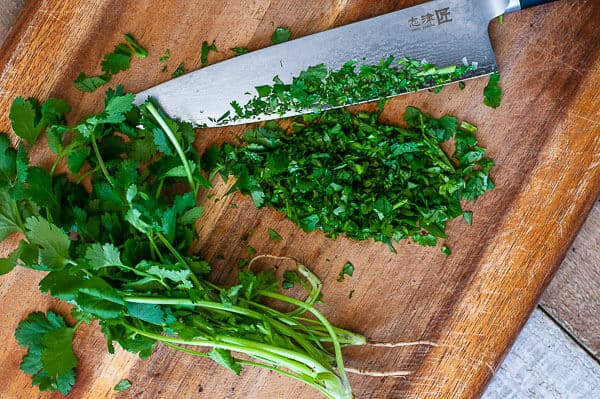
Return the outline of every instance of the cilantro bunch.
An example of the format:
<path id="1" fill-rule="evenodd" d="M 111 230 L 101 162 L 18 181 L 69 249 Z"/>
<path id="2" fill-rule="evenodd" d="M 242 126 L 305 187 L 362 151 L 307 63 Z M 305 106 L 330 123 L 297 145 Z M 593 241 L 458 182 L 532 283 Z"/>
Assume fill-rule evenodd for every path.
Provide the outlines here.
<path id="1" fill-rule="evenodd" d="M 321 230 L 334 239 L 339 233 L 356 240 L 372 239 L 387 243 L 393 251 L 392 242 L 408 238 L 422 245 L 436 245 L 437 239 L 447 237 L 445 231 L 446 222 L 462 215 L 470 225 L 472 213 L 463 209 L 462 202 L 475 200 L 494 186 L 489 174 L 494 164 L 477 143 L 474 126 L 447 115 L 437 119 L 409 106 L 404 115 L 406 128 L 379 123 L 377 114 L 361 113 L 354 115 L 342 109 L 326 111 L 318 117 L 297 118 L 292 124 L 291 132 L 287 132 L 274 121 L 248 131 L 242 136 L 247 146 L 239 147 L 230 144 L 211 148 L 205 155 L 205 166 L 224 177 L 235 176 L 236 180 L 231 189 L 251 195 L 257 207 L 270 206 L 280 211 L 306 231 Z M 454 142 L 454 153 L 450 156 L 440 146 L 451 138 Z"/>
<path id="2" fill-rule="evenodd" d="M 29 348 L 21 367 L 42 390 L 57 390 L 66 394 L 74 384 L 77 361 L 72 348 L 72 339 L 79 324 L 98 320 L 106 339 L 109 352 L 113 352 L 115 343 L 143 358 L 150 356 L 158 342 L 189 355 L 209 358 L 238 374 L 247 365 L 265 368 L 309 384 L 329 398 L 352 398 L 341 355 L 341 346 L 365 343 L 363 337 L 332 326 L 314 306 L 320 295 L 320 281 L 301 264 L 298 269 L 310 288 L 308 297 L 303 301 L 280 294 L 273 273 L 244 270 L 239 273 L 237 285 L 218 286 L 208 280 L 210 265 L 189 251 L 196 236 L 195 224 L 203 211 L 195 201 L 200 188 L 210 186 L 200 171 L 200 160 L 192 145 L 195 138 L 192 125 L 168 118 L 150 100 L 139 107 L 133 104 L 134 96 L 118 88 L 107 92 L 104 111 L 86 118 L 73 126 L 67 125 L 64 116 L 70 108 L 63 100 L 51 99 L 41 104 L 32 99 L 16 98 L 10 110 L 13 131 L 21 139 L 14 148 L 8 135 L 0 133 L 0 240 L 15 232 L 21 236 L 18 246 L 7 258 L 0 260 L 0 274 L 9 273 L 16 265 L 46 272 L 39 286 L 41 291 L 71 304 L 76 325 L 70 327 L 55 313 L 32 313 L 21 323 L 15 334 L 20 344 Z M 29 153 L 44 131 L 56 159 L 49 170 L 30 164 Z M 297 308 L 287 313 L 262 303 L 262 298 L 271 298 Z M 69 174 L 58 172 L 65 164 Z"/>

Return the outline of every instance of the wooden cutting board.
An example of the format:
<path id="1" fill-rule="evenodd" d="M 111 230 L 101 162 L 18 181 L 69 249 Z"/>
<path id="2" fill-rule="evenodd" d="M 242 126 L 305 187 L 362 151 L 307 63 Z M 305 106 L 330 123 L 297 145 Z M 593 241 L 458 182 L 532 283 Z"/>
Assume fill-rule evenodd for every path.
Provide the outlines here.
<path id="1" fill-rule="evenodd" d="M 405 106 L 415 105 L 437 116 L 450 112 L 479 126 L 478 138 L 498 165 L 492 172 L 497 188 L 469 207 L 474 213 L 473 227 L 459 221 L 450 222 L 448 244 L 454 253 L 448 258 L 437 248 L 424 248 L 404 241 L 394 255 L 381 243 L 326 239 L 321 233 L 306 234 L 274 210 L 256 210 L 250 198 L 235 194 L 218 201 L 202 199 L 207 211 L 200 225 L 199 253 L 213 263 L 215 281 L 234 281 L 238 258 L 247 256 L 240 238 L 251 231 L 248 243 L 259 252 L 298 257 L 321 277 L 325 283 L 323 312 L 336 324 L 362 333 L 371 339 L 381 341 L 432 341 L 436 346 L 389 348 L 350 348 L 344 351 L 349 366 L 374 370 L 408 370 L 412 374 L 403 378 L 350 377 L 357 398 L 472 398 L 480 394 L 522 326 L 573 239 L 600 189 L 600 4 L 597 0 L 564 0 L 505 16 L 503 25 L 493 21 L 490 30 L 502 77 L 504 101 L 495 111 L 481 104 L 486 78 L 468 82 L 464 92 L 450 86 L 437 95 L 428 92 L 399 97 L 389 103 L 383 118 L 398 124 Z M 133 93 L 165 80 L 182 60 L 188 69 L 198 68 L 202 40 L 215 41 L 220 53 L 211 55 L 211 63 L 234 55 L 228 48 L 242 45 L 254 50 L 268 45 L 275 26 L 288 26 L 296 37 L 410 6 L 420 1 L 381 1 L 353 0 L 298 2 L 294 0 L 208 1 L 66 0 L 29 2 L 0 52 L 0 130 L 9 131 L 8 111 L 13 98 L 19 95 L 44 99 L 50 96 L 67 98 L 74 108 L 71 121 L 100 109 L 103 93 L 84 94 L 74 89 L 73 81 L 79 72 L 98 73 L 100 60 L 129 31 L 150 50 L 148 60 L 133 60 L 131 69 L 114 77 L 111 86 L 120 83 Z M 299 383 L 262 370 L 245 369 L 239 378 L 208 360 L 195 358 L 161 347 L 145 362 L 124 351 L 109 356 L 97 324 L 79 328 L 74 348 L 80 360 L 77 383 L 69 398 L 100 398 L 116 396 L 112 388 L 123 377 L 132 381 L 133 387 L 118 397 L 131 398 L 315 398 L 318 393 Z M 0 307 L 4 310 L 0 327 L 2 377 L 0 381 L 0 396 L 9 399 L 39 397 L 38 391 L 18 368 L 24 351 L 13 338 L 14 327 L 31 311 L 53 309 L 66 313 L 68 307 L 39 293 L 36 286 L 43 273 L 17 269 L 9 275 L 0 277 Z M 203 131 L 198 134 L 198 149 L 230 139 L 244 131 L 238 127 Z M 335 279 L 347 259 L 357 267 L 354 276 L 339 284 Z M 40 144 L 35 162 L 49 166 L 50 155 Z M 160 57 L 170 48 L 169 73 L 161 72 Z M 268 239 L 268 228 L 275 228 L 285 239 L 281 243 Z M 0 245 L 3 255 L 17 242 L 9 239 Z M 222 194 L 225 186 L 218 182 L 210 192 Z M 45 393 L 41 397 L 61 397 Z"/>

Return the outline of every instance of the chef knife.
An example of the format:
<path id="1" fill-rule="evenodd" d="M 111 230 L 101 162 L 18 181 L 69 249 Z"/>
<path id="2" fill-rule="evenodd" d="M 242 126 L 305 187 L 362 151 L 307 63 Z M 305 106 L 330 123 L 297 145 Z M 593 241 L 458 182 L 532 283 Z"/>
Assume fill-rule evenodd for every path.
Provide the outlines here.
<path id="1" fill-rule="evenodd" d="M 377 64 L 381 59 L 391 56 L 397 59 L 408 57 L 434 64 L 438 67 L 467 64 L 475 66 L 475 70 L 458 80 L 486 75 L 496 71 L 497 65 L 488 34 L 488 23 L 498 15 L 553 1 L 549 0 L 435 0 L 394 12 L 307 36 L 252 52 L 208 66 L 145 90 L 136 96 L 136 104 L 144 102 L 149 96 L 155 99 L 167 114 L 199 125 L 216 126 L 219 117 L 232 110 L 231 101 L 244 105 L 256 94 L 255 87 L 272 84 L 276 75 L 286 84 L 309 66 L 324 64 L 330 69 L 338 69 L 349 60 L 356 60 L 359 64 Z M 226 122 L 228 124 L 238 124 L 278 118 L 308 112 L 312 110 L 295 110 L 284 114 L 259 115 L 252 119 L 240 119 Z"/>

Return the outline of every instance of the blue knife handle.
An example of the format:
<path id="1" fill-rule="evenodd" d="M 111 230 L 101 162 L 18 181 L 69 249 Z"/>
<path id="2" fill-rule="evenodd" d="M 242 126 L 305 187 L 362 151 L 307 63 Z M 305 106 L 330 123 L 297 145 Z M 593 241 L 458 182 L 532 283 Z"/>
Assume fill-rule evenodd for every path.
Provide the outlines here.
<path id="1" fill-rule="evenodd" d="M 554 1 L 556 0 L 520 0 L 520 7 L 521 9 L 525 9 L 531 7 Z"/>

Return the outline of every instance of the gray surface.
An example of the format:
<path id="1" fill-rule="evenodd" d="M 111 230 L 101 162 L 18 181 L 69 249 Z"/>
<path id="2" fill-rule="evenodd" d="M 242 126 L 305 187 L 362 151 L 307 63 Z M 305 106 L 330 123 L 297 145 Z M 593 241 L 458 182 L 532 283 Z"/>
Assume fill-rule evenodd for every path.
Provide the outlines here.
<path id="1" fill-rule="evenodd" d="M 589 356 L 547 316 L 541 311 L 536 309 L 526 324 L 510 352 L 483 395 L 481 399 L 551 399 L 589 399 L 600 398 L 600 365 Z"/>
<path id="2" fill-rule="evenodd" d="M 24 0 L 0 0 L 0 44 L 3 42 L 9 31 L 13 23 L 13 22 L 24 3 Z"/>
<path id="3" fill-rule="evenodd" d="M 429 62 L 441 67 L 466 63 L 475 65 L 476 69 L 469 76 L 477 76 L 491 73 L 497 69 L 495 58 L 488 34 L 489 21 L 505 12 L 510 0 L 437 0 L 300 38 L 295 40 L 261 49 L 208 66 L 139 93 L 136 97 L 136 103 L 140 104 L 150 96 L 157 100 L 161 107 L 169 115 L 201 125 L 217 126 L 217 120 L 228 112 L 234 112 L 230 104 L 233 100 L 243 106 L 257 93 L 254 87 L 273 84 L 273 77 L 277 76 L 285 83 L 291 83 L 292 79 L 310 66 L 324 64 L 330 69 L 337 70 L 349 60 L 356 60 L 360 64 L 376 64 L 383 58 L 393 57 L 397 60 L 408 57 Z M 230 121 L 226 124 L 235 124 L 280 118 L 282 114 L 264 115 L 249 119 Z M 371 99 L 350 99 L 347 103 L 355 103 Z M 290 116 L 303 111 L 293 110 L 283 115 Z"/>

